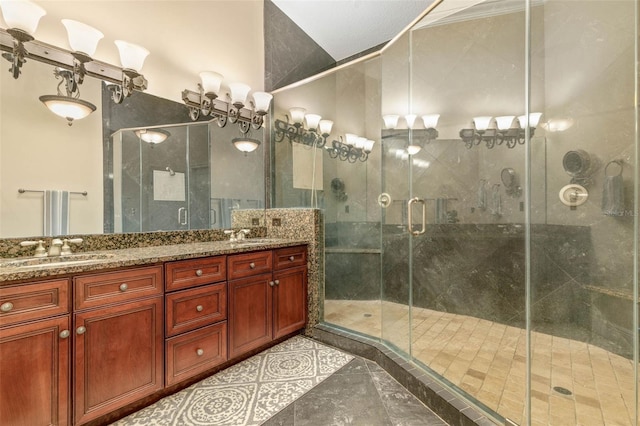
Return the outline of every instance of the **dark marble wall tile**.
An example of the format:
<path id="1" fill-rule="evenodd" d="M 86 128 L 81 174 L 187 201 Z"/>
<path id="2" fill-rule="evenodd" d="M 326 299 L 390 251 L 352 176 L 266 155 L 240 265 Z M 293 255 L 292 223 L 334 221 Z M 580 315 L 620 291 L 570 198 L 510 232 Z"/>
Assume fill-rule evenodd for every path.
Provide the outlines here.
<path id="1" fill-rule="evenodd" d="M 282 87 L 318 73 L 334 66 L 336 61 L 273 3 L 269 0 L 265 0 L 264 5 L 265 73 L 265 90 L 270 91 Z"/>

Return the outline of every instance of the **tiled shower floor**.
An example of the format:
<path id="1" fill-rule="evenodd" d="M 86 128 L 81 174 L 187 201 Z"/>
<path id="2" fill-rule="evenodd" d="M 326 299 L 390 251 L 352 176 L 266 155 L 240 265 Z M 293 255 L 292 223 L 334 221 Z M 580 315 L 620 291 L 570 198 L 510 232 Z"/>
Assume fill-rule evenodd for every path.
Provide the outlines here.
<path id="1" fill-rule="evenodd" d="M 526 330 L 467 316 L 446 313 L 415 307 L 412 312 L 412 353 L 415 358 L 499 414 L 523 425 L 525 414 Z M 594 345 L 532 331 L 532 400 L 531 425 L 633 425 L 635 403 L 633 362 Z M 387 302 L 369 301 L 325 300 L 324 321 L 375 337 L 381 337 L 381 311 L 384 318 L 384 337 L 400 348 L 408 349 L 408 306 Z M 562 394 L 564 390 L 570 391 L 570 395 Z"/>

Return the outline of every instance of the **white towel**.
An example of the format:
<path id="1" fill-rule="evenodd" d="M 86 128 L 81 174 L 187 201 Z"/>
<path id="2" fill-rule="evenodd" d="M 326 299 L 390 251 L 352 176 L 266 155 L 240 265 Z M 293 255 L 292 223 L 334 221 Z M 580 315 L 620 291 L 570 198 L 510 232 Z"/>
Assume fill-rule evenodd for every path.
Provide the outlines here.
<path id="1" fill-rule="evenodd" d="M 44 197 L 44 236 L 52 236 L 69 235 L 69 191 L 53 190 L 45 190 Z"/>

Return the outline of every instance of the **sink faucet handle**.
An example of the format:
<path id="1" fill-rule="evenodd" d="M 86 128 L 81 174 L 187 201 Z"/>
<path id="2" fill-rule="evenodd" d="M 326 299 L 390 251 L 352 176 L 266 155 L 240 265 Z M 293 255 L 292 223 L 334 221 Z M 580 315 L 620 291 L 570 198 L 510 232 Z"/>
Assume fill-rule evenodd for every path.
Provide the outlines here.
<path id="1" fill-rule="evenodd" d="M 38 240 L 36 241 L 24 241 L 20 242 L 20 246 L 25 247 L 37 245 L 35 252 L 34 257 L 46 257 L 47 255 L 46 249 L 45 249 L 43 245 L 44 241 L 42 240 Z"/>
<path id="2" fill-rule="evenodd" d="M 224 233 L 228 235 L 230 235 L 230 237 L 229 241 L 233 242 L 237 241 L 236 234 L 235 236 L 235 231 L 231 230 L 224 230 Z"/>
<path id="3" fill-rule="evenodd" d="M 71 248 L 68 244 L 79 244 L 83 242 L 83 238 L 75 238 L 71 239 L 62 239 L 63 243 L 61 248 L 60 249 L 60 254 L 63 255 L 68 255 L 72 254 Z"/>
<path id="4" fill-rule="evenodd" d="M 246 236 L 250 233 L 251 230 L 249 229 L 242 229 L 238 231 L 238 235 L 237 239 L 240 240 L 244 240 Z"/>

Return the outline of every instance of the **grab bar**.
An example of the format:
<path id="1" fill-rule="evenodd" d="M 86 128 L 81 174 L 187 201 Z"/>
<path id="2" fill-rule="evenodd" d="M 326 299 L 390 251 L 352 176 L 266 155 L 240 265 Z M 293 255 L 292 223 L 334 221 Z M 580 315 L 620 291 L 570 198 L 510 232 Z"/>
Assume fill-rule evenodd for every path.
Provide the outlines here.
<path id="1" fill-rule="evenodd" d="M 426 232 L 426 205 L 424 200 L 416 197 L 408 201 L 408 229 L 409 233 L 415 236 L 423 234 Z M 412 211 L 412 205 L 417 202 L 422 204 L 422 226 L 421 230 L 413 230 Z"/>
<path id="2" fill-rule="evenodd" d="M 32 190 L 19 188 L 18 191 L 19 193 L 32 192 L 44 193 L 46 191 L 44 190 Z M 88 192 L 86 191 L 79 192 L 77 191 L 71 191 L 68 193 L 72 194 L 76 194 L 80 195 L 87 196 Z"/>

